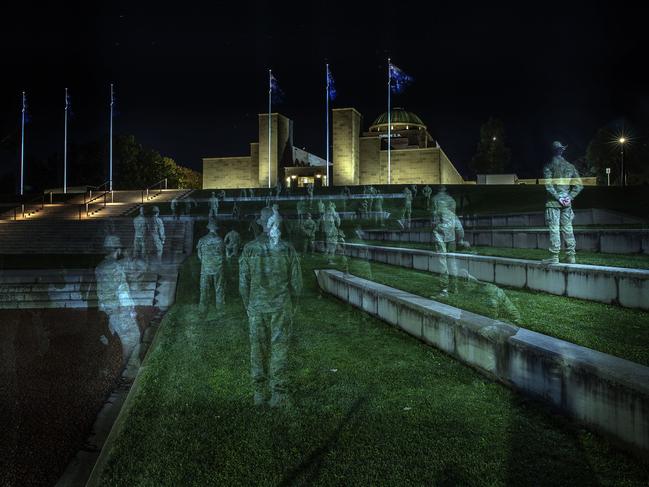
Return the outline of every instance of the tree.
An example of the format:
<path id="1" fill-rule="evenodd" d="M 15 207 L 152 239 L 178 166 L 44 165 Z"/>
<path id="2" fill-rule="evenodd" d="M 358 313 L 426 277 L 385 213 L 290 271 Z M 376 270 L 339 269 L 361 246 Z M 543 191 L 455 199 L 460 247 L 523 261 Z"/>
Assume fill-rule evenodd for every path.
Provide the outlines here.
<path id="1" fill-rule="evenodd" d="M 499 119 L 490 117 L 487 122 L 482 125 L 480 129 L 480 138 L 477 148 L 476 153 L 472 159 L 471 166 L 477 174 L 502 173 L 509 164 L 511 156 L 511 151 L 505 144 L 504 127 L 503 122 Z"/>
<path id="2" fill-rule="evenodd" d="M 585 168 L 581 169 L 597 176 L 599 184 L 605 184 L 607 180 L 606 167 L 611 169 L 610 179 L 612 184 L 619 184 L 621 177 L 621 146 L 619 142 L 619 130 L 614 131 L 608 128 L 600 128 L 588 145 L 585 157 Z M 628 184 L 641 184 L 649 182 L 649 146 L 646 141 L 632 138 L 625 143 L 624 150 L 624 163 Z"/>

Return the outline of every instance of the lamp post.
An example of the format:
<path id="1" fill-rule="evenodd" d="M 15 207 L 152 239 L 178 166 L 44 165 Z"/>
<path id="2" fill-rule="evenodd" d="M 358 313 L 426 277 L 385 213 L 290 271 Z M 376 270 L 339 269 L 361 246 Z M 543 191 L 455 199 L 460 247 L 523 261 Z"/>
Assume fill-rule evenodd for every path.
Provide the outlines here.
<path id="1" fill-rule="evenodd" d="M 620 137 L 618 140 L 621 150 L 621 186 L 626 186 L 626 177 L 624 163 L 624 145 L 626 141 L 626 137 Z"/>

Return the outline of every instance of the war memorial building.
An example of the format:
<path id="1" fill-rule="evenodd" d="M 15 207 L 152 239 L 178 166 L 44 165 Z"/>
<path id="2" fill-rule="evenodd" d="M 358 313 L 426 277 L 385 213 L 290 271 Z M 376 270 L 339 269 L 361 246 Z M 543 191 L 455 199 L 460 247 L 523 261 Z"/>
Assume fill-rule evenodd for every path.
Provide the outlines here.
<path id="1" fill-rule="evenodd" d="M 364 133 L 362 115 L 353 108 L 333 109 L 332 132 L 331 172 L 334 186 L 349 185 L 386 184 L 388 179 L 387 113 L 382 113 Z M 429 133 L 426 126 L 417 115 L 400 108 L 394 108 L 391 112 L 391 184 L 463 184 L 463 179 L 437 142 Z M 302 187 L 311 182 L 316 186 L 327 185 L 326 160 L 296 147 L 293 143 L 293 121 L 278 113 L 271 113 L 271 154 L 270 175 L 271 185 L 275 187 L 278 177 L 284 186 Z M 250 155 L 230 157 L 203 157 L 203 189 L 268 187 L 269 172 L 268 114 L 259 114 L 259 140 L 250 144 Z"/>

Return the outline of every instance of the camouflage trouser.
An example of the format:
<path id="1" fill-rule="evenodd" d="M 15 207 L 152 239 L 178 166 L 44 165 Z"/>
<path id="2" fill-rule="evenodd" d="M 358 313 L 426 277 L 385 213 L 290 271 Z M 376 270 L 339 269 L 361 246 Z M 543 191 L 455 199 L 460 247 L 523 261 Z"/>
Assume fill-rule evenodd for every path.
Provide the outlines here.
<path id="1" fill-rule="evenodd" d="M 266 396 L 269 391 L 274 395 L 282 395 L 286 393 L 287 380 L 286 376 L 288 351 L 292 324 L 292 316 L 290 303 L 286 303 L 280 311 L 274 312 L 255 312 L 249 314 L 249 333 L 251 349 L 251 374 L 254 385 L 255 392 Z"/>
<path id="2" fill-rule="evenodd" d="M 306 236 L 304 239 L 304 253 L 306 253 L 310 250 L 313 254 L 315 248 L 314 241 L 314 237 L 310 236 Z"/>
<path id="3" fill-rule="evenodd" d="M 571 207 L 556 208 L 548 207 L 545 211 L 545 217 L 549 232 L 549 239 L 550 243 L 549 250 L 551 254 L 559 254 L 561 247 L 561 234 L 563 237 L 567 255 L 574 255 L 575 251 L 576 243 L 573 231 L 572 222 L 574 217 L 574 213 Z"/>
<path id="4" fill-rule="evenodd" d="M 326 234 L 326 254 L 331 261 L 335 255 L 338 243 L 338 236 L 337 231 L 336 233 Z"/>
<path id="5" fill-rule="evenodd" d="M 210 285 L 213 285 L 215 290 L 215 302 L 217 307 L 224 303 L 224 293 L 223 270 L 221 267 L 221 271 L 214 274 L 201 273 L 200 280 L 200 302 L 199 306 L 201 309 L 205 309 L 209 300 L 208 296 L 210 288 Z"/>
<path id="6" fill-rule="evenodd" d="M 434 251 L 438 253 L 437 257 L 440 271 L 440 288 L 443 290 L 448 290 L 450 280 L 449 276 L 457 277 L 457 263 L 455 258 L 446 255 L 447 252 L 456 252 L 456 241 L 444 242 L 439 240 L 434 242 Z"/>
<path id="7" fill-rule="evenodd" d="M 226 257 L 229 259 L 233 257 L 237 257 L 238 255 L 238 245 L 228 245 L 230 246 L 226 246 Z"/>
<path id="8" fill-rule="evenodd" d="M 163 253 L 163 249 L 164 245 L 162 241 L 159 237 L 155 236 L 154 235 L 153 240 L 154 246 L 156 250 L 157 257 L 160 259 Z"/>
<path id="9" fill-rule="evenodd" d="M 130 306 L 122 306 L 104 310 L 109 319 L 109 328 L 111 332 L 119 337 L 122 347 L 122 357 L 123 363 L 126 363 L 134 349 L 140 343 L 140 331 L 137 323 L 135 309 Z"/>
<path id="10" fill-rule="evenodd" d="M 145 241 L 144 237 L 142 237 L 136 236 L 135 238 L 134 236 L 133 253 L 133 257 L 144 256 L 146 255 Z"/>
<path id="11" fill-rule="evenodd" d="M 404 220 L 406 220 L 409 222 L 411 218 L 412 208 L 411 204 L 406 204 L 404 208 L 403 215 Z"/>

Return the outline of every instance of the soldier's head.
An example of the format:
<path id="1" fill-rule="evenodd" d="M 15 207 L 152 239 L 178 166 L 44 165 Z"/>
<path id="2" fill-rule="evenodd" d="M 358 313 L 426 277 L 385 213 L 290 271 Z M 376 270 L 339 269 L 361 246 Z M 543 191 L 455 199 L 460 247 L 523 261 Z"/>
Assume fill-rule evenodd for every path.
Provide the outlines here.
<path id="1" fill-rule="evenodd" d="M 152 211 L 152 213 L 156 216 L 158 216 L 160 213 L 160 211 L 158 207 L 157 206 L 153 206 Z"/>
<path id="2" fill-rule="evenodd" d="M 562 155 L 565 150 L 567 147 L 567 145 L 563 145 L 562 143 L 558 141 L 554 141 L 552 144 L 552 150 L 554 155 Z"/>
<path id="3" fill-rule="evenodd" d="M 211 219 L 208 221 L 207 228 L 209 232 L 215 232 L 218 230 L 218 226 L 215 220 Z"/>
<path id="4" fill-rule="evenodd" d="M 120 238 L 116 235 L 110 234 L 105 237 L 103 245 L 105 251 L 107 255 L 111 255 L 116 258 L 120 256 L 122 252 L 123 247 Z"/>
<path id="5" fill-rule="evenodd" d="M 143 206 L 142 205 L 139 209 L 139 213 L 140 215 L 144 215 L 144 211 L 145 211 Z"/>
<path id="6" fill-rule="evenodd" d="M 272 215 L 273 217 L 273 212 L 271 208 L 267 207 L 264 207 L 261 211 L 259 219 L 257 221 L 258 224 L 262 226 L 263 230 L 265 233 L 269 233 L 268 222 L 268 221 Z"/>

